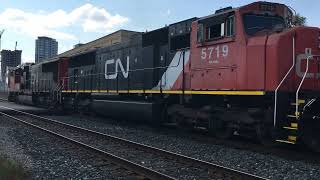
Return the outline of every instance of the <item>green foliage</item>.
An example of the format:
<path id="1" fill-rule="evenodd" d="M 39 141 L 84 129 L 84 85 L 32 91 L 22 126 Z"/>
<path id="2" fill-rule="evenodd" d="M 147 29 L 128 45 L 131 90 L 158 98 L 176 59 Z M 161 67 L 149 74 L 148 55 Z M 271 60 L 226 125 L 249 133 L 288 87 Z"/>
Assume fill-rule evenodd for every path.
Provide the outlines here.
<path id="1" fill-rule="evenodd" d="M 27 175 L 27 174 L 21 166 L 14 161 L 13 161 L 3 158 L 0 157 L 0 179 L 3 180 L 21 180 L 26 179 Z"/>
<path id="2" fill-rule="evenodd" d="M 303 16 L 298 13 L 297 13 L 295 17 L 295 24 L 299 26 L 303 26 L 306 25 L 306 17 Z"/>

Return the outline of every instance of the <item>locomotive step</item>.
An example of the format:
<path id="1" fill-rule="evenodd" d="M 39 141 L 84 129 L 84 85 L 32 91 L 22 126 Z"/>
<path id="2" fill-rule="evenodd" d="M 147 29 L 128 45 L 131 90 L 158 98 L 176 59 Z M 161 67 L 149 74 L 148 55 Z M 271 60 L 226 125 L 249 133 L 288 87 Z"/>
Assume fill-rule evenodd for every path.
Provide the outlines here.
<path id="1" fill-rule="evenodd" d="M 284 143 L 289 144 L 296 144 L 297 142 L 297 137 L 295 136 L 288 136 L 288 139 L 286 140 L 276 140 L 276 142 Z"/>
<path id="2" fill-rule="evenodd" d="M 300 99 L 298 100 L 298 105 L 305 104 L 306 101 L 302 99 Z M 290 104 L 293 106 L 296 106 L 297 104 L 296 102 Z"/>
<path id="3" fill-rule="evenodd" d="M 301 113 L 299 112 L 295 112 L 295 115 L 292 115 L 290 114 L 286 116 L 290 118 L 294 118 L 298 117 L 299 118 Z"/>
<path id="4" fill-rule="evenodd" d="M 276 140 L 276 142 L 290 144 L 295 144 L 297 143 L 293 141 L 283 140 Z"/>
<path id="5" fill-rule="evenodd" d="M 293 115 L 288 115 L 286 116 L 290 118 L 294 118 L 298 117 L 299 119 L 299 116 Z"/>
<path id="6" fill-rule="evenodd" d="M 288 136 L 288 140 L 291 141 L 292 141 L 296 142 L 297 140 L 297 136 Z"/>
<path id="7" fill-rule="evenodd" d="M 296 106 L 297 104 L 295 102 L 290 104 L 293 106 Z M 298 103 L 298 105 L 303 105 L 305 103 Z"/>
<path id="8" fill-rule="evenodd" d="M 289 127 L 283 127 L 284 129 L 293 130 L 298 130 L 298 123 L 291 123 L 291 126 Z"/>

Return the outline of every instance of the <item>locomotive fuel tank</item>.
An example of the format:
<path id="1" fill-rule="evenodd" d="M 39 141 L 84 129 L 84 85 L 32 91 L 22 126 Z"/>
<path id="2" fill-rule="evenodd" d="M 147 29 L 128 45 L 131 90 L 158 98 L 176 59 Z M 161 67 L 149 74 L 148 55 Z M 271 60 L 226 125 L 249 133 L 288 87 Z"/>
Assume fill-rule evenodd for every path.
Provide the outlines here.
<path id="1" fill-rule="evenodd" d="M 102 100 L 94 99 L 91 107 L 94 112 L 101 115 L 112 118 L 122 118 L 128 120 L 142 121 L 157 122 L 159 117 L 159 108 L 160 106 L 154 102 L 140 101 L 116 100 Z"/>
<path id="2" fill-rule="evenodd" d="M 30 95 L 20 95 L 17 97 L 17 101 L 22 104 L 30 105 L 34 105 L 32 96 Z"/>

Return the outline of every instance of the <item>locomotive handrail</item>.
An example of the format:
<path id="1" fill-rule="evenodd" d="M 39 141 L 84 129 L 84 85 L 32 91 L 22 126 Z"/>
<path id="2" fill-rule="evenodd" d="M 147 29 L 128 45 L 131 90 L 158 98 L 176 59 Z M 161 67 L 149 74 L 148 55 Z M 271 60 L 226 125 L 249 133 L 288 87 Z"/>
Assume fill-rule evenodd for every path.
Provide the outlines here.
<path id="1" fill-rule="evenodd" d="M 277 97 L 278 91 L 291 72 L 295 65 L 295 60 L 296 62 L 295 57 L 295 39 L 294 35 L 292 41 L 293 45 L 292 43 L 293 53 L 293 58 L 292 65 L 286 74 L 281 81 L 277 87 L 275 91 L 275 95 L 274 110 L 274 127 L 276 126 L 277 112 Z"/>
<path id="2" fill-rule="evenodd" d="M 297 120 L 299 118 L 299 114 L 297 113 L 299 109 L 299 93 L 303 83 L 304 83 L 304 82 L 309 70 L 309 63 L 310 59 L 312 59 L 314 57 L 320 57 L 320 55 L 310 55 L 307 57 L 306 70 L 300 83 L 296 92 L 296 105 L 295 103 L 296 108 L 295 115 Z"/>

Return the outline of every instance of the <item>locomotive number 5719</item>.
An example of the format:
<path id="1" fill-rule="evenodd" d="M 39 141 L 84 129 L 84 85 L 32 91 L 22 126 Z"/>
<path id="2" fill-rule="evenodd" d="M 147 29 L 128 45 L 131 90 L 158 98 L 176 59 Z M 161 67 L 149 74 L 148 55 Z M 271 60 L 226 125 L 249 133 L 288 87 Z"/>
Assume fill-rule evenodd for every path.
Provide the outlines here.
<path id="1" fill-rule="evenodd" d="M 223 45 L 221 46 L 214 46 L 206 48 L 202 48 L 201 51 L 201 60 L 209 61 L 207 62 L 210 64 L 216 64 L 220 62 L 221 58 L 221 57 L 226 58 L 229 54 L 229 46 L 227 45 Z"/>

